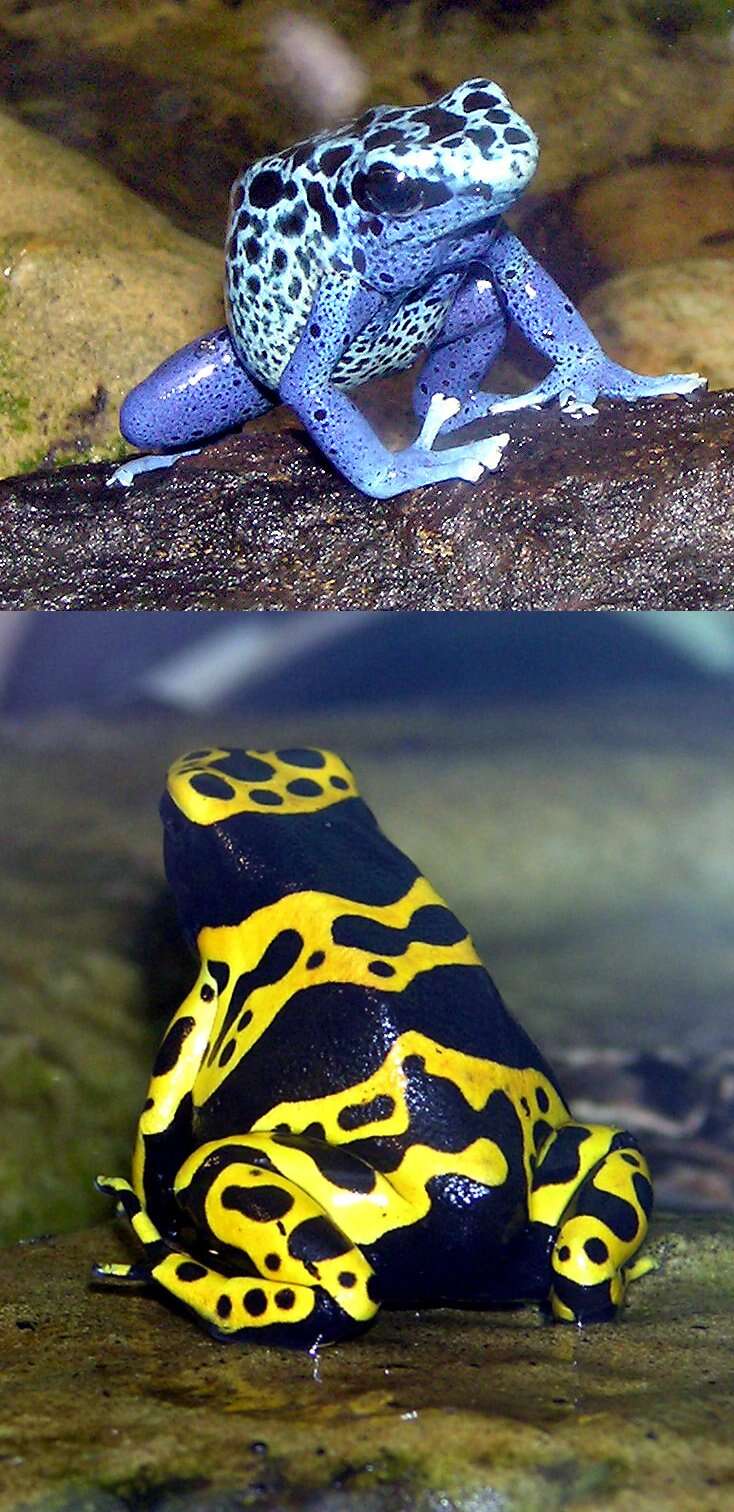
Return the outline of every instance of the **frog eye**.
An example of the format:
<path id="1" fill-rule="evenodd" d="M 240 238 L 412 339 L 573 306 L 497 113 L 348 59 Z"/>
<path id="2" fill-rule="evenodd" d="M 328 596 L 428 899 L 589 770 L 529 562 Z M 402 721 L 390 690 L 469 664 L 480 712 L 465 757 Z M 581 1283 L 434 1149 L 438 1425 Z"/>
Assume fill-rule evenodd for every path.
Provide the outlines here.
<path id="1" fill-rule="evenodd" d="M 422 201 L 422 185 L 399 168 L 384 164 L 376 164 L 362 175 L 358 200 L 364 207 L 375 212 L 396 216 L 406 216 L 418 208 Z"/>

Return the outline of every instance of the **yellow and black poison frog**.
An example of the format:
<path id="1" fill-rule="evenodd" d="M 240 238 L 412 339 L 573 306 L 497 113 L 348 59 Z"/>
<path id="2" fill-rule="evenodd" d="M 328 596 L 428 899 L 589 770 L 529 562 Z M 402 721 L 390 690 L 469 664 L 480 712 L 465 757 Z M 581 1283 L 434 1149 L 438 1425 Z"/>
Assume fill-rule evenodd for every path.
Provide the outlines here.
<path id="1" fill-rule="evenodd" d="M 119 419 L 124 437 L 144 451 L 187 447 L 265 412 L 280 400 L 293 408 L 323 453 L 355 486 L 370 496 L 386 498 L 429 483 L 457 479 L 473 482 L 498 465 L 509 436 L 505 433 L 436 452 L 435 438 L 478 419 L 554 400 L 572 413 L 587 412 L 598 394 L 629 400 L 662 393 L 686 393 L 705 384 L 698 374 L 638 375 L 608 359 L 573 305 L 502 221 L 502 215 L 519 197 L 535 172 L 538 139 L 496 84 L 480 77 L 461 84 L 431 105 L 409 108 L 375 107 L 340 129 L 322 133 L 246 169 L 233 185 L 226 253 L 226 325 L 178 350 L 125 398 Z M 429 353 L 414 389 L 414 408 L 422 430 L 413 444 L 395 454 L 386 449 L 347 393 L 373 376 L 408 368 L 425 347 Z M 551 366 L 538 386 L 520 397 L 484 392 L 479 387 L 514 323 Z M 138 471 L 176 461 L 171 455 L 139 458 L 120 467 L 109 481 L 128 484 Z"/>
<path id="2" fill-rule="evenodd" d="M 99 1189 L 119 1199 L 144 1250 L 139 1263 L 96 1265 L 94 1278 L 153 1282 L 218 1337 L 240 1337 L 312 1349 L 364 1330 L 380 1307 L 481 1306 L 532 1299 L 548 1305 L 557 1319 L 582 1323 L 612 1318 L 630 1280 L 649 1266 L 631 1263 L 645 1236 L 652 1195 L 647 1163 L 629 1133 L 573 1121 L 548 1064 L 507 1010 L 464 928 L 410 860 L 386 838 L 358 793 L 351 770 L 336 754 L 312 748 L 249 752 L 214 748 L 190 752 L 171 767 L 162 803 L 166 868 L 186 935 L 201 957 L 198 978 L 164 1034 L 138 1127 L 131 1180 L 99 1177 Z"/>

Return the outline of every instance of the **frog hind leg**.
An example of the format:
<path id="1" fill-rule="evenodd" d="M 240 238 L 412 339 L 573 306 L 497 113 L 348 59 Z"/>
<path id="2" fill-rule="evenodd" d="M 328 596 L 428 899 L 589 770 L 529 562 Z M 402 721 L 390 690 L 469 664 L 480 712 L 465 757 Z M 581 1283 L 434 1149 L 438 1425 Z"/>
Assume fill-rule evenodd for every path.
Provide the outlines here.
<path id="1" fill-rule="evenodd" d="M 583 1324 L 611 1319 L 623 1303 L 628 1283 L 652 1268 L 652 1261 L 632 1263 L 645 1238 L 652 1204 L 652 1187 L 647 1163 L 633 1135 L 602 1126 L 569 1122 L 551 1134 L 541 1152 L 530 1197 L 530 1220 L 548 1228 L 551 1278 L 548 1300 L 555 1319 Z"/>
<path id="2" fill-rule="evenodd" d="M 504 347 L 507 334 L 507 322 L 488 275 L 480 272 L 469 277 L 462 283 L 437 337 L 429 350 L 414 388 L 413 407 L 418 420 L 424 421 L 433 396 L 437 393 L 454 396 L 462 403 L 444 423 L 441 429 L 445 435 L 491 413 L 492 406 L 504 396 L 480 390 L 479 385 Z"/>
<path id="3" fill-rule="evenodd" d="M 308 1195 L 278 1173 L 269 1173 L 223 1142 L 204 1147 L 186 1162 L 176 1182 L 181 1207 L 193 1222 L 203 1251 L 221 1256 L 222 1270 L 172 1245 L 160 1234 L 129 1184 L 119 1178 L 98 1180 L 98 1188 L 118 1198 L 145 1253 L 144 1261 L 133 1266 L 99 1265 L 92 1268 L 95 1281 L 146 1280 L 161 1288 L 211 1333 L 222 1339 L 254 1337 L 266 1343 L 311 1349 L 360 1333 L 377 1311 L 372 1268 Z"/>
<path id="4" fill-rule="evenodd" d="M 119 466 L 107 481 L 111 484 L 128 485 L 138 473 L 157 467 L 170 466 L 181 455 L 190 455 L 192 444 L 231 429 L 267 411 L 273 404 L 273 396 L 255 384 L 236 356 L 227 328 L 221 327 L 197 339 L 175 352 L 127 394 L 120 409 L 120 429 L 125 439 L 144 452 L 157 453 L 160 448 L 173 449 L 165 454 L 131 459 Z"/>

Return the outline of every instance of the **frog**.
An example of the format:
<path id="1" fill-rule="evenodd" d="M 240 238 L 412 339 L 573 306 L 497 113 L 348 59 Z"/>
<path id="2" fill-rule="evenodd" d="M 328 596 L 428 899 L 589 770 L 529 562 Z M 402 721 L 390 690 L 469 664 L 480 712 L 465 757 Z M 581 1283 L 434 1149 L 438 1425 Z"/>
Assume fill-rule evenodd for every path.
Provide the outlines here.
<path id="1" fill-rule="evenodd" d="M 686 394 L 706 384 L 697 372 L 648 378 L 609 359 L 572 303 L 506 225 L 502 216 L 520 198 L 536 170 L 538 138 L 497 83 L 472 77 L 426 106 L 375 106 L 338 129 L 326 130 L 246 168 L 233 184 L 225 256 L 225 325 L 185 345 L 131 391 L 121 406 L 122 436 L 148 455 L 123 464 L 108 481 L 128 485 L 139 472 L 177 461 L 170 448 L 186 449 L 262 415 L 280 401 L 293 408 L 316 447 L 365 496 L 383 500 L 432 483 L 461 480 L 473 483 L 497 468 L 511 436 L 505 431 L 449 447 L 433 445 L 469 423 L 556 401 L 571 416 L 588 416 L 598 395 L 631 401 L 661 394 Z M 390 452 L 349 395 L 370 378 L 410 368 L 424 350 L 427 355 L 412 390 L 418 437 L 402 450 Z M 551 367 L 525 395 L 497 394 L 479 388 L 513 325 Z"/>
<path id="2" fill-rule="evenodd" d="M 197 977 L 164 1033 L 137 1128 L 131 1178 L 98 1176 L 97 1188 L 117 1201 L 140 1245 L 139 1259 L 94 1265 L 96 1283 L 145 1283 L 217 1338 L 313 1350 L 360 1335 L 382 1308 L 492 1307 L 535 1302 L 554 1320 L 582 1325 L 613 1319 L 648 1260 L 638 1258 L 652 1205 L 651 1172 L 634 1136 L 622 1129 L 574 1120 L 544 1055 L 507 1009 L 465 928 L 412 861 L 381 830 L 346 761 L 329 750 L 307 747 L 247 750 L 216 745 L 192 751 L 172 763 L 161 805 L 165 866 L 184 934 L 199 960 Z"/>

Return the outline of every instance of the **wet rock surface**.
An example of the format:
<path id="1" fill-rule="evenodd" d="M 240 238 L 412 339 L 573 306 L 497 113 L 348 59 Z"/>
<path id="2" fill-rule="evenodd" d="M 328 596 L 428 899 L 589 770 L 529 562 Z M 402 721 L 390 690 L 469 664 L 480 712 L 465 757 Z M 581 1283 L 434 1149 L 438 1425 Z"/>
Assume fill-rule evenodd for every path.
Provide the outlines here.
<path id="1" fill-rule="evenodd" d="M 48 1239 L 0 1252 L 0 1338 L 3 1356 L 0 1512 L 228 1512 L 343 1512 L 559 1512 L 572 1506 L 583 1512 L 719 1512 L 728 1503 L 734 1471 L 731 1354 L 734 1338 L 734 1222 L 660 1219 L 650 1247 L 660 1268 L 634 1285 L 622 1321 L 583 1330 L 547 1324 L 534 1307 L 490 1313 L 462 1312 L 384 1313 L 362 1339 L 312 1357 L 245 1344 L 219 1345 L 144 1291 L 91 1289 L 87 1279 L 92 1260 L 128 1258 L 128 1245 L 110 1225 L 66 1238 Z"/>
<path id="2" fill-rule="evenodd" d="M 438 485 L 388 502 L 366 499 L 330 469 L 301 433 L 290 428 L 229 438 L 168 470 L 143 476 L 128 490 L 106 487 L 110 469 L 85 465 L 0 483 L 0 606 L 9 608 L 314 609 L 519 609 L 728 608 L 734 606 L 734 401 L 731 394 L 642 401 L 633 406 L 600 401 L 600 414 L 581 421 L 551 410 L 508 417 L 511 441 L 499 470 L 475 484 Z"/>

